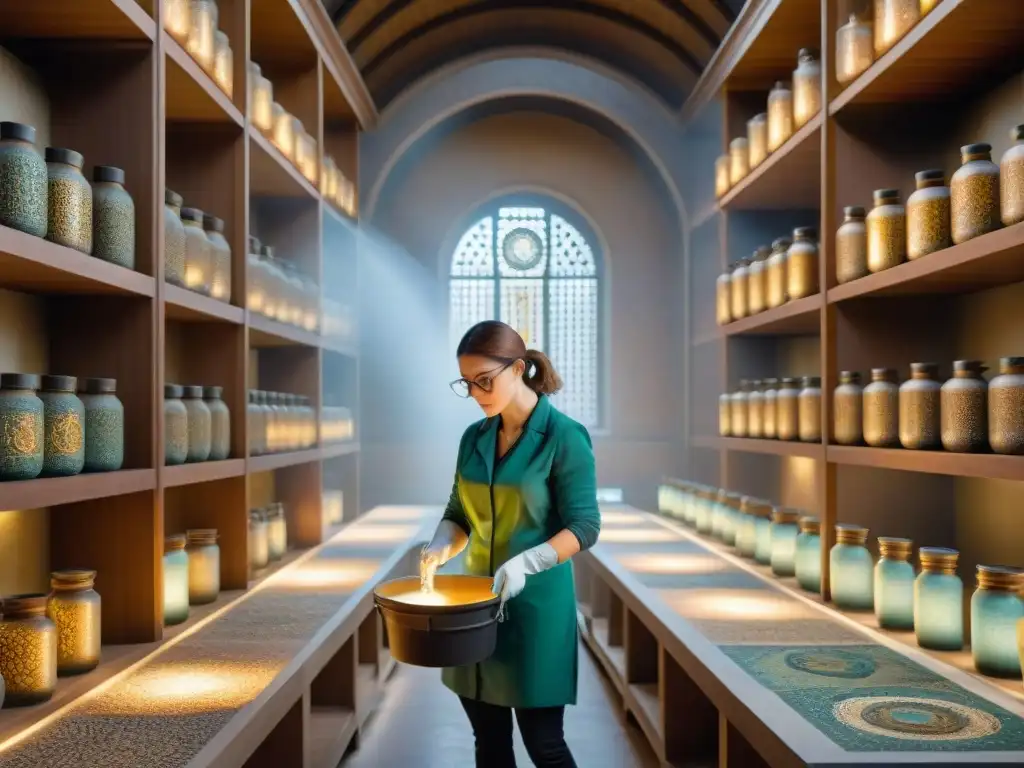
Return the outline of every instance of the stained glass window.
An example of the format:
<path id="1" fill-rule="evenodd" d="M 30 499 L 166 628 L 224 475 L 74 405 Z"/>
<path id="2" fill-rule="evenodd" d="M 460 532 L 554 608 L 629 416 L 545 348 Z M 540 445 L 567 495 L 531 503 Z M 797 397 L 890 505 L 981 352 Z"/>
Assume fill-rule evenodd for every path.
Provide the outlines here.
<path id="1" fill-rule="evenodd" d="M 559 409 L 589 427 L 599 426 L 601 410 L 601 265 L 585 225 L 575 213 L 552 201 L 541 204 L 495 205 L 479 213 L 479 218 L 462 235 L 453 254 L 450 269 L 450 328 L 453 350 L 467 329 L 481 320 L 497 318 L 515 327 L 529 346 L 546 352 L 564 380 L 564 389 L 554 398 Z"/>

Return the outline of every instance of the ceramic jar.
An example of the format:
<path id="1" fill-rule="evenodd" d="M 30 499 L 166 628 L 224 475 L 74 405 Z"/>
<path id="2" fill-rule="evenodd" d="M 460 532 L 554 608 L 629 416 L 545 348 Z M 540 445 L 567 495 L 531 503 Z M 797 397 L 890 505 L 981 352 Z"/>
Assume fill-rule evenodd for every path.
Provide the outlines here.
<path id="1" fill-rule="evenodd" d="M 182 197 L 169 189 L 165 189 L 164 219 L 164 277 L 165 281 L 181 287 L 185 287 L 185 264 L 186 236 L 184 226 L 180 217 L 180 213 L 183 202 Z"/>
<path id="2" fill-rule="evenodd" d="M 803 590 L 815 593 L 821 593 L 821 554 L 820 522 L 815 517 L 802 517 L 799 522 L 799 533 L 797 537 L 795 548 L 795 572 L 798 583 Z"/>
<path id="3" fill-rule="evenodd" d="M 801 517 L 800 513 L 796 510 L 788 508 L 779 508 L 773 511 L 770 538 L 770 563 L 773 574 L 782 577 L 795 576 L 796 543 L 799 532 L 798 524 Z"/>
<path id="4" fill-rule="evenodd" d="M 101 598 L 94 588 L 96 572 L 91 570 L 67 570 L 51 573 L 51 592 L 47 604 L 46 613 L 57 629 L 57 671 L 59 676 L 71 676 L 91 671 L 99 665 L 101 650 Z"/>
<path id="5" fill-rule="evenodd" d="M 798 130 L 820 111 L 822 98 L 821 89 L 821 65 L 815 50 L 804 48 L 798 52 L 798 66 L 793 73 L 793 116 L 794 130 Z"/>
<path id="6" fill-rule="evenodd" d="M 1010 134 L 1014 143 L 1002 156 L 999 169 L 1000 189 L 1001 223 L 1006 227 L 1024 221 L 1024 125 L 1017 125 Z"/>
<path id="7" fill-rule="evenodd" d="M 212 416 L 209 408 L 203 399 L 203 388 L 199 386 L 183 386 L 182 399 L 187 412 L 188 449 L 186 461 L 190 463 L 207 461 L 210 457 L 212 436 Z"/>
<path id="8" fill-rule="evenodd" d="M 716 325 L 723 326 L 732 321 L 731 310 L 731 290 L 730 285 L 731 275 L 731 271 L 726 271 L 716 279 Z"/>
<path id="9" fill-rule="evenodd" d="M 268 553 L 271 561 L 276 561 L 281 559 L 287 551 L 287 527 L 283 504 L 277 502 L 268 506 L 266 510 L 268 533 Z"/>
<path id="10" fill-rule="evenodd" d="M 792 135 L 794 131 L 793 108 L 793 94 L 788 84 L 779 80 L 770 91 L 767 103 L 768 125 L 768 151 L 773 152 L 779 149 Z"/>
<path id="11" fill-rule="evenodd" d="M 812 227 L 800 227 L 793 230 L 793 241 L 788 250 L 787 259 L 787 294 L 789 299 L 793 300 L 813 295 L 818 292 L 818 245 L 816 239 L 816 230 Z"/>
<path id="12" fill-rule="evenodd" d="M 103 260 L 131 269 L 135 267 L 135 214 L 133 200 L 124 187 L 125 175 L 122 169 L 109 166 L 95 166 L 94 171 L 92 193 L 93 224 L 92 255 Z"/>
<path id="13" fill-rule="evenodd" d="M 767 158 L 768 152 L 768 140 L 767 113 L 759 113 L 747 122 L 747 136 L 749 155 L 749 169 L 753 170 Z"/>
<path id="14" fill-rule="evenodd" d="M 185 47 L 188 53 L 209 73 L 213 70 L 215 51 L 215 35 L 218 28 L 218 9 L 215 0 L 191 0 L 191 24 Z"/>
<path id="15" fill-rule="evenodd" d="M 763 438 L 764 424 L 764 400 L 761 380 L 752 380 L 747 399 L 747 437 L 758 439 Z"/>
<path id="16" fill-rule="evenodd" d="M 193 208 L 182 208 L 181 213 L 181 219 L 184 226 L 185 236 L 185 287 L 208 296 L 212 287 L 212 263 L 210 242 L 203 228 L 203 221 L 204 215 L 201 210 Z"/>
<path id="17" fill-rule="evenodd" d="M 124 408 L 116 393 L 116 380 L 111 378 L 90 378 L 84 380 L 79 396 L 83 404 L 85 416 L 84 425 L 85 452 L 84 470 L 88 472 L 98 472 L 115 471 L 122 468 L 124 459 Z"/>
<path id="18" fill-rule="evenodd" d="M 719 396 L 718 403 L 718 435 L 725 437 L 732 436 L 731 425 L 731 419 L 732 397 L 731 393 L 724 393 Z"/>
<path id="19" fill-rule="evenodd" d="M 4 707 L 28 706 L 49 701 L 56 687 L 58 643 L 56 626 L 46 615 L 47 594 L 27 594 L 5 598 L 2 603 L 2 618 L 0 622 L 0 675 L 6 684 Z"/>
<path id="20" fill-rule="evenodd" d="M 920 0 L 874 0 L 874 41 L 873 45 L 876 58 L 881 56 L 908 32 L 920 19 Z"/>
<path id="21" fill-rule="evenodd" d="M 835 54 L 836 58 L 836 81 L 845 85 L 853 80 L 871 66 L 874 60 L 873 35 L 870 23 L 859 19 L 856 14 L 851 14 L 848 21 L 837 30 Z"/>
<path id="22" fill-rule="evenodd" d="M 748 437 L 748 396 L 750 385 L 749 380 L 741 380 L 739 389 L 734 392 L 731 397 L 731 431 L 733 437 Z"/>
<path id="23" fill-rule="evenodd" d="M 885 629 L 902 630 L 912 630 L 914 626 L 914 590 L 915 574 L 913 566 L 909 561 L 912 553 L 912 540 L 903 538 L 878 537 L 880 560 L 875 564 L 874 579 L 874 610 L 880 627 Z"/>
<path id="24" fill-rule="evenodd" d="M 798 396 L 798 431 L 800 442 L 820 442 L 822 433 L 821 424 L 821 377 L 802 377 L 802 388 Z"/>
<path id="25" fill-rule="evenodd" d="M 164 544 L 163 567 L 164 625 L 169 626 L 180 624 L 189 618 L 189 557 L 185 549 L 187 540 L 185 534 L 175 534 L 166 538 Z"/>
<path id="26" fill-rule="evenodd" d="M 863 390 L 859 373 L 850 371 L 841 371 L 839 377 L 839 384 L 834 391 L 833 398 L 833 441 L 840 445 L 859 445 L 863 440 Z"/>
<path id="27" fill-rule="evenodd" d="M 899 418 L 899 387 L 896 382 L 896 373 L 892 369 L 876 368 L 871 370 L 871 382 L 864 388 L 863 403 L 863 435 L 865 443 L 872 447 L 897 447 L 900 441 Z"/>
<path id="28" fill-rule="evenodd" d="M 734 138 L 730 143 L 730 186 L 736 186 L 749 172 L 749 148 L 747 139 L 743 137 Z"/>
<path id="29" fill-rule="evenodd" d="M 250 61 L 248 67 L 250 92 L 251 118 L 254 125 L 265 134 L 271 132 L 273 125 L 273 87 L 271 81 L 262 75 L 261 68 L 254 62 Z"/>
<path id="30" fill-rule="evenodd" d="M 956 571 L 959 554 L 957 550 L 937 547 L 920 547 L 919 554 L 921 569 L 914 586 L 914 628 L 919 646 L 926 649 L 944 651 L 959 651 L 963 646 L 964 639 L 963 614 L 963 584 Z"/>
<path id="31" fill-rule="evenodd" d="M 208 386 L 203 388 L 203 399 L 210 413 L 211 431 L 209 460 L 216 461 L 227 459 L 230 454 L 231 431 L 230 426 L 230 411 L 222 399 L 222 387 L 216 386 Z"/>
<path id="32" fill-rule="evenodd" d="M 991 161 L 991 146 L 986 143 L 977 143 L 961 147 L 962 166 L 951 177 L 951 226 L 953 243 L 958 244 L 1000 228 L 1001 224 L 999 168 Z"/>
<path id="33" fill-rule="evenodd" d="M 233 54 L 228 36 L 223 32 L 219 30 L 215 33 L 215 45 L 212 75 L 214 80 L 221 89 L 230 99 L 233 94 Z"/>
<path id="34" fill-rule="evenodd" d="M 832 599 L 836 606 L 845 610 L 860 610 L 869 611 L 874 609 L 874 586 L 873 559 L 866 546 L 868 530 L 860 526 L 839 523 L 836 527 L 836 543 L 830 551 L 830 567 Z"/>
<path id="35" fill-rule="evenodd" d="M 771 253 L 771 249 L 767 246 L 759 246 L 755 252 L 747 270 L 747 300 L 748 315 L 758 314 L 767 308 L 766 295 L 767 284 L 766 273 L 766 262 Z"/>
<path id="36" fill-rule="evenodd" d="M 203 222 L 204 230 L 208 241 L 211 272 L 210 287 L 210 294 L 212 298 L 227 302 L 231 299 L 232 270 L 231 259 L 231 249 L 224 235 L 224 220 L 204 213 Z"/>
<path id="37" fill-rule="evenodd" d="M 220 589 L 220 555 L 216 529 L 192 529 L 187 531 L 187 544 L 186 548 L 189 564 L 189 601 L 192 606 L 211 603 L 218 597 Z"/>
<path id="38" fill-rule="evenodd" d="M 763 437 L 767 439 L 776 439 L 778 434 L 777 431 L 777 404 L 778 386 L 779 380 L 775 378 L 764 379 L 763 400 Z"/>
<path id="39" fill-rule="evenodd" d="M 766 302 L 768 308 L 776 308 L 786 303 L 788 297 L 787 292 L 787 266 L 788 252 L 791 242 L 788 238 L 778 238 L 772 242 L 772 251 L 765 264 Z"/>
<path id="40" fill-rule="evenodd" d="M 188 456 L 188 412 L 182 400 L 183 387 L 176 384 L 164 384 L 164 443 L 165 465 L 170 466 L 184 464 Z"/>
<path id="41" fill-rule="evenodd" d="M 47 207 L 48 203 L 47 166 L 35 146 L 36 131 L 34 127 L 17 122 L 0 122 L 0 225 L 15 229 L 37 237 L 45 237 L 47 230 Z"/>
<path id="42" fill-rule="evenodd" d="M 85 413 L 83 404 L 76 394 L 77 378 L 70 376 L 43 375 L 41 379 L 40 397 L 44 408 L 44 458 L 41 475 L 51 477 L 78 475 L 83 469 L 85 460 Z"/>
<path id="43" fill-rule="evenodd" d="M 905 260 L 906 250 L 906 211 L 900 201 L 898 189 L 880 189 L 873 193 L 874 207 L 866 218 L 867 244 L 867 267 L 870 273 L 876 273 L 898 265 Z"/>
<path id="44" fill-rule="evenodd" d="M 844 221 L 836 233 L 836 279 L 839 284 L 847 283 L 865 276 L 869 274 L 867 259 L 867 232 L 864 207 L 859 206 L 844 207 Z"/>
<path id="45" fill-rule="evenodd" d="M 742 319 L 748 315 L 747 297 L 748 293 L 748 275 L 747 268 L 750 262 L 746 259 L 740 259 L 732 268 L 730 279 L 730 313 L 733 320 Z"/>
<path id="46" fill-rule="evenodd" d="M 788 377 L 782 379 L 776 397 L 776 429 L 778 440 L 794 441 L 799 438 L 799 402 L 800 386 L 797 379 Z"/>
<path id="47" fill-rule="evenodd" d="M 731 160 L 730 155 L 722 155 L 716 159 L 715 166 L 715 191 L 717 199 L 723 196 L 729 191 L 731 185 L 730 180 Z"/>
<path id="48" fill-rule="evenodd" d="M 944 172 L 939 169 L 919 172 L 915 174 L 916 190 L 907 200 L 907 258 L 911 260 L 951 246 L 950 199 L 950 189 L 946 185 Z"/>
<path id="49" fill-rule="evenodd" d="M 93 243 L 93 199 L 91 187 L 82 172 L 84 157 L 74 150 L 51 147 L 47 147 L 45 152 L 48 180 L 48 198 L 47 205 L 48 221 L 46 239 L 86 254 L 91 254 Z"/>
<path id="50" fill-rule="evenodd" d="M 248 534 L 248 550 L 250 571 L 257 571 L 266 567 L 269 561 L 269 550 L 267 522 L 261 510 L 250 510 Z"/>
<path id="51" fill-rule="evenodd" d="M 983 452 L 988 448 L 987 411 L 987 384 L 982 374 L 987 369 L 980 361 L 958 360 L 953 363 L 953 376 L 942 385 L 940 393 L 941 427 L 941 442 L 945 450 L 955 452 Z"/>
<path id="52" fill-rule="evenodd" d="M 999 454 L 1020 455 L 1024 454 L 1024 357 L 1004 357 L 1000 359 L 999 374 L 990 381 L 988 396 L 988 435 L 989 443 L 993 451 Z"/>
<path id="53" fill-rule="evenodd" d="M 39 386 L 39 379 L 36 375 L 16 373 L 2 373 L 0 377 L 0 481 L 34 480 L 42 472 L 44 461 L 44 406 L 36 392 Z"/>
<path id="54" fill-rule="evenodd" d="M 916 450 L 926 450 L 941 448 L 941 385 L 937 378 L 937 366 L 933 363 L 911 363 L 911 378 L 902 384 L 899 389 L 899 430 L 900 442 L 904 448 Z"/>
<path id="55" fill-rule="evenodd" d="M 1024 600 L 1021 593 L 1024 588 L 1024 573 L 1020 569 L 1001 566 L 979 565 L 977 569 L 977 589 L 971 598 L 971 647 L 975 668 L 984 675 L 1020 679 L 1022 671 L 1016 640 L 1016 629 L 1019 623 L 1024 620 Z"/>

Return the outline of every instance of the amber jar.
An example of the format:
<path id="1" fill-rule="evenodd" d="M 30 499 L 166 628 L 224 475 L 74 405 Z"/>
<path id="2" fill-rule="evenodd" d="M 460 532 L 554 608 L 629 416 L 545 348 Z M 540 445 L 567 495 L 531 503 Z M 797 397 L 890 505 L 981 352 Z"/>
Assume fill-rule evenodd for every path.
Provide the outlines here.
<path id="1" fill-rule="evenodd" d="M 729 155 L 727 154 L 717 158 L 715 164 L 715 187 L 716 197 L 722 197 L 728 192 L 731 186 L 730 181 L 731 160 Z"/>
<path id="2" fill-rule="evenodd" d="M 788 250 L 787 259 L 787 293 L 789 300 L 799 299 L 816 294 L 818 290 L 818 245 L 816 239 L 816 230 L 812 227 L 797 227 L 793 232 L 794 239 Z"/>
<path id="3" fill-rule="evenodd" d="M 133 200 L 124 187 L 125 174 L 122 169 L 110 166 L 95 166 L 93 173 L 93 256 L 132 270 L 135 265 L 135 213 Z"/>
<path id="4" fill-rule="evenodd" d="M 730 185 L 735 187 L 749 172 L 749 151 L 748 142 L 745 137 L 740 137 L 733 139 L 730 143 Z"/>
<path id="5" fill-rule="evenodd" d="M 933 363 L 911 363 L 911 378 L 902 384 L 899 389 L 899 435 L 902 446 L 907 449 L 920 450 L 937 449 L 941 447 L 941 385 L 937 378 L 937 365 Z"/>
<path id="6" fill-rule="evenodd" d="M 798 64 L 793 74 L 793 114 L 794 130 L 798 130 L 821 110 L 821 65 L 816 51 L 809 48 L 802 48 L 798 54 Z"/>
<path id="7" fill-rule="evenodd" d="M 0 676 L 6 684 L 4 707 L 28 706 L 48 701 L 57 686 L 57 633 L 55 625 L 46 615 L 47 595 L 30 594 L 7 597 L 2 602 L 2 619 L 0 623 Z"/>
<path id="8" fill-rule="evenodd" d="M 750 386 L 750 382 L 744 379 L 740 381 L 739 389 L 733 392 L 731 396 L 731 416 L 730 420 L 732 437 L 748 437 L 748 397 Z"/>
<path id="9" fill-rule="evenodd" d="M 53 572 L 51 576 L 51 592 L 47 604 L 46 614 L 55 624 L 58 638 L 57 659 L 57 669 L 59 677 L 87 673 L 99 665 L 101 650 L 101 598 L 94 588 L 96 572 L 92 570 L 65 570 Z"/>
<path id="10" fill-rule="evenodd" d="M 165 189 L 164 222 L 164 275 L 165 281 L 181 287 L 185 286 L 185 257 L 186 237 L 184 227 L 180 217 L 180 213 L 183 201 L 181 196 L 169 189 Z"/>
<path id="11" fill-rule="evenodd" d="M 852 371 L 841 371 L 839 377 L 840 382 L 834 391 L 833 400 L 833 436 L 834 442 L 840 445 L 859 445 L 863 440 L 863 391 L 860 374 Z"/>
<path id="12" fill-rule="evenodd" d="M 762 381 L 753 379 L 747 399 L 747 436 L 750 438 L 763 438 L 764 425 L 764 401 Z"/>
<path id="13" fill-rule="evenodd" d="M 991 161 L 991 146 L 986 143 L 977 143 L 961 147 L 962 165 L 951 177 L 951 218 L 952 240 L 957 245 L 1001 227 L 999 168 Z"/>
<path id="14" fill-rule="evenodd" d="M 1011 137 L 1015 143 L 1003 155 L 1000 162 L 1000 193 L 1001 221 L 1004 226 L 1008 226 L 1024 221 L 1024 125 L 1017 125 L 1011 133 Z"/>
<path id="15" fill-rule="evenodd" d="M 779 149 L 792 135 L 794 131 L 793 114 L 793 94 L 788 84 L 782 81 L 777 81 L 769 94 L 767 103 L 768 125 L 768 151 L 773 152 Z"/>
<path id="16" fill-rule="evenodd" d="M 204 213 L 203 222 L 203 227 L 209 243 L 210 277 L 211 297 L 226 302 L 230 301 L 232 280 L 231 249 L 224 235 L 224 221 L 217 217 Z"/>
<path id="17" fill-rule="evenodd" d="M 730 279 L 730 294 L 731 298 L 730 307 L 733 320 L 744 318 L 748 315 L 748 272 L 747 268 L 750 263 L 748 259 L 742 259 L 733 266 Z"/>
<path id="18" fill-rule="evenodd" d="M 910 261 L 952 245 L 950 227 L 950 189 L 946 185 L 944 172 L 940 169 L 922 171 L 915 174 L 916 190 L 908 199 L 906 207 L 907 225 L 907 256 Z"/>
<path id="19" fill-rule="evenodd" d="M 791 242 L 788 238 L 779 238 L 772 242 L 772 251 L 765 264 L 766 305 L 770 308 L 775 308 L 787 303 L 787 266 L 788 252 Z"/>
<path id="20" fill-rule="evenodd" d="M 48 222 L 46 240 L 86 253 L 91 255 L 93 242 L 93 199 L 91 187 L 82 172 L 84 158 L 80 153 L 69 149 L 47 147 L 45 151 L 48 179 Z"/>
<path id="21" fill-rule="evenodd" d="M 718 431 L 719 435 L 725 437 L 732 436 L 731 421 L 732 395 L 729 393 L 724 393 L 719 396 L 718 402 L 719 416 L 718 421 L 719 427 Z"/>
<path id="22" fill-rule="evenodd" d="M 867 233 L 864 208 L 860 206 L 844 207 L 844 221 L 836 233 L 836 279 L 839 284 L 847 283 L 868 275 L 867 256 Z"/>
<path id="23" fill-rule="evenodd" d="M 182 400 L 183 387 L 176 384 L 164 384 L 164 440 L 165 466 L 184 464 L 188 455 L 188 412 Z"/>
<path id="24" fill-rule="evenodd" d="M 749 154 L 749 169 L 752 170 L 758 166 L 768 157 L 768 140 L 767 113 L 762 112 L 756 115 L 747 122 L 747 138 Z"/>
<path id="25" fill-rule="evenodd" d="M 747 296 L 747 309 L 749 315 L 758 314 L 766 309 L 766 289 L 767 285 L 766 262 L 771 253 L 771 249 L 766 246 L 760 246 L 755 252 L 747 269 L 747 281 L 748 285 Z"/>
<path id="26" fill-rule="evenodd" d="M 874 0 L 874 50 L 876 58 L 881 56 L 887 51 L 899 40 L 919 21 L 921 13 L 920 6 L 920 0 Z"/>
<path id="27" fill-rule="evenodd" d="M 730 286 L 731 276 L 731 271 L 726 271 L 719 276 L 716 281 L 716 323 L 720 326 L 725 325 L 732 321 L 731 310 L 731 290 Z"/>
<path id="28" fill-rule="evenodd" d="M 988 437 L 992 450 L 999 454 L 1018 455 L 1024 454 L 1024 357 L 1004 357 L 1000 359 L 999 374 L 989 382 L 988 407 Z"/>
<path id="29" fill-rule="evenodd" d="M 776 397 L 776 428 L 777 438 L 781 440 L 794 441 L 799 438 L 799 402 L 800 388 L 797 378 L 782 378 Z"/>
<path id="30" fill-rule="evenodd" d="M 905 260 L 906 248 L 906 210 L 900 201 L 898 189 L 878 189 L 873 194 L 874 206 L 866 219 L 867 241 L 867 267 L 870 272 L 876 273 L 898 265 Z"/>
<path id="31" fill-rule="evenodd" d="M 953 363 L 953 376 L 942 385 L 940 395 L 941 417 L 941 443 L 945 450 L 955 452 L 977 452 L 987 450 L 987 384 L 982 374 L 987 368 L 978 360 L 958 360 Z"/>
<path id="32" fill-rule="evenodd" d="M 856 14 L 851 14 L 847 23 L 838 29 L 836 35 L 836 81 L 841 84 L 848 84 L 872 65 L 874 59 L 873 36 L 870 22 L 860 20 Z"/>
<path id="33" fill-rule="evenodd" d="M 800 442 L 820 442 L 822 433 L 821 424 L 821 377 L 803 377 L 801 389 L 798 396 L 798 431 Z"/>
<path id="34" fill-rule="evenodd" d="M 779 383 L 778 379 L 774 378 L 769 378 L 764 380 L 763 400 L 763 437 L 767 439 L 777 439 L 777 398 L 778 392 L 777 388 Z"/>
<path id="35" fill-rule="evenodd" d="M 899 445 L 899 388 L 895 370 L 875 367 L 871 372 L 871 382 L 864 388 L 863 401 L 863 432 L 864 442 L 870 447 L 895 447 Z"/>
<path id="36" fill-rule="evenodd" d="M 185 287 L 208 296 L 211 292 L 212 272 L 211 250 L 209 240 L 203 228 L 203 211 L 193 208 L 183 208 L 180 213 L 185 232 Z"/>

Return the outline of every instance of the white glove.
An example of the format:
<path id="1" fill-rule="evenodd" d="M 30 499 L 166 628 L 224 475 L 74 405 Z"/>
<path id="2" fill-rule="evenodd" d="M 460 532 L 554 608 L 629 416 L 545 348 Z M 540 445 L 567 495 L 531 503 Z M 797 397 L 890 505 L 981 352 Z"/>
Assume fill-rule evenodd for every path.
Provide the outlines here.
<path id="1" fill-rule="evenodd" d="M 500 596 L 502 606 L 508 600 L 516 596 L 522 592 L 526 584 L 526 576 L 540 573 L 558 565 L 558 556 L 556 550 L 546 542 L 521 553 L 505 562 L 496 572 L 492 588 L 493 593 Z"/>
<path id="2" fill-rule="evenodd" d="M 421 551 L 420 566 L 421 581 L 429 577 L 432 579 L 433 573 L 451 559 L 458 552 L 455 548 L 457 542 L 465 538 L 465 533 L 457 524 L 450 520 L 441 520 L 432 539 Z"/>

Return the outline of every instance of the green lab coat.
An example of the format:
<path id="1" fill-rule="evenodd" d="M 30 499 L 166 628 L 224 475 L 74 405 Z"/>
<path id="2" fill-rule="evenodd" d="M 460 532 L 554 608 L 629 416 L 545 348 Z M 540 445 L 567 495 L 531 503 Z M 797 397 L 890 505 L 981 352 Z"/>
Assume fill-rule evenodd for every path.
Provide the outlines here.
<path id="1" fill-rule="evenodd" d="M 600 524 L 592 443 L 586 428 L 554 409 L 547 397 L 541 396 L 521 435 L 500 461 L 496 453 L 500 417 L 485 419 L 471 426 L 461 439 L 454 485 L 443 517 L 460 525 L 470 536 L 465 555 L 465 573 L 490 577 L 510 558 L 548 540 L 563 528 L 575 533 L 582 551 L 597 542 Z M 545 707 L 575 704 L 577 691 L 578 642 L 575 589 L 571 565 L 567 562 L 539 574 L 527 576 L 524 592 L 506 602 L 504 620 L 499 623 L 497 646 L 493 656 L 479 664 L 443 669 L 442 678 L 446 686 L 461 696 L 507 707 Z"/>

